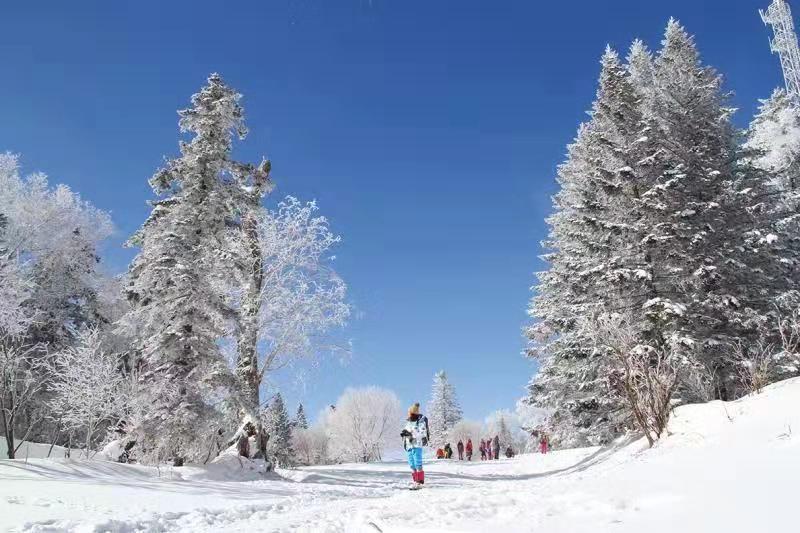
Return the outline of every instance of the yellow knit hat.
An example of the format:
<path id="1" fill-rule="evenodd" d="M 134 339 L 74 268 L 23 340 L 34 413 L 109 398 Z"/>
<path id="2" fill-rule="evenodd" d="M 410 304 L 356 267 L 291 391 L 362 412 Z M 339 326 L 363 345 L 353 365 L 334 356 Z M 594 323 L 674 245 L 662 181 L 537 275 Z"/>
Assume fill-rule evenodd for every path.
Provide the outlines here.
<path id="1" fill-rule="evenodd" d="M 413 415 L 418 415 L 420 412 L 420 405 L 419 403 L 415 403 L 409 408 L 408 413 L 409 417 Z"/>

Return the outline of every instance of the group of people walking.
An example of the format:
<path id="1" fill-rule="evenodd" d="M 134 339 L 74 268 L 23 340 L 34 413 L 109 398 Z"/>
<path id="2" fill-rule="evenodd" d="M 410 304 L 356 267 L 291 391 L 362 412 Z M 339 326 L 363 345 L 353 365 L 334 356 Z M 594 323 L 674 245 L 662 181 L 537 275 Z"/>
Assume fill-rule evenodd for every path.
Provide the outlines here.
<path id="1" fill-rule="evenodd" d="M 496 435 L 495 437 L 480 441 L 479 452 L 480 450 L 481 460 L 488 460 L 499 459 L 500 451 L 500 445 L 499 436 Z"/>
<path id="2" fill-rule="evenodd" d="M 486 460 L 499 459 L 501 447 L 499 437 L 497 435 L 493 438 L 482 439 L 479 446 L 480 456 L 480 460 Z M 461 440 L 459 440 L 456 447 L 458 455 L 458 460 L 464 460 L 471 461 L 474 449 L 472 439 L 468 438 L 466 444 Z M 451 459 L 453 456 L 453 451 L 449 442 L 444 447 L 437 450 L 436 458 L 440 459 Z M 508 445 L 506 452 L 506 457 L 513 457 L 514 453 L 512 447 Z"/>

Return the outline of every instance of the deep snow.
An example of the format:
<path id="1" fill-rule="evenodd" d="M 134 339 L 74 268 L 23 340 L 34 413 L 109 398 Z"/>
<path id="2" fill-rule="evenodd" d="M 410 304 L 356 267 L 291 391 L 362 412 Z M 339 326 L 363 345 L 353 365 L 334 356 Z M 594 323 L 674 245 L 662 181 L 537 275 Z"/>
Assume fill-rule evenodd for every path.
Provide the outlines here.
<path id="1" fill-rule="evenodd" d="M 0 461 L 0 529 L 15 531 L 193 531 L 342 531 L 365 532 L 546 531 L 550 533 L 611 532 L 763 532 L 800 531 L 800 516 L 796 513 L 800 460 L 800 424 L 800 378 L 776 384 L 759 394 L 736 402 L 686 406 L 676 410 L 668 436 L 650 451 L 643 442 L 621 443 L 610 449 L 591 448 L 523 456 L 486 463 L 432 462 L 426 467 L 428 484 L 422 492 L 401 489 L 410 476 L 403 462 L 306 468 L 264 476 L 229 456 L 208 468 L 158 469 L 93 460 L 39 459 Z"/>

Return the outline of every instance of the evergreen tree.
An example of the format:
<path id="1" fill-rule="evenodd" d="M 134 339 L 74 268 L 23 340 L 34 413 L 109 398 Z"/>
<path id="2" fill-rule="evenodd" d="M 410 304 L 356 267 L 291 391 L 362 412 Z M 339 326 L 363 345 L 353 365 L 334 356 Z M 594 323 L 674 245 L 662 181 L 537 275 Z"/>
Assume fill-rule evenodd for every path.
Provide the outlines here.
<path id="1" fill-rule="evenodd" d="M 281 394 L 277 393 L 275 397 L 268 407 L 262 412 L 262 418 L 264 427 L 269 435 L 268 452 L 271 458 L 273 458 L 276 465 L 283 468 L 291 467 L 294 463 L 294 453 L 292 447 L 292 437 L 291 435 L 292 425 Z"/>
<path id="2" fill-rule="evenodd" d="M 634 42 L 625 67 L 610 48 L 603 57 L 598 93 L 587 124 L 582 125 L 557 176 L 561 190 L 556 194 L 545 258 L 551 266 L 541 274 L 529 312 L 536 322 L 528 330 L 531 356 L 540 359 L 540 369 L 530 386 L 526 403 L 549 410 L 553 440 L 565 446 L 607 442 L 632 423 L 611 378 L 619 371 L 610 355 L 599 348 L 590 320 L 602 313 L 622 313 L 629 316 L 638 344 L 681 362 L 680 396 L 685 400 L 699 399 L 696 384 L 706 368 L 719 370 L 716 380 L 704 386 L 725 391 L 725 350 L 755 334 L 767 300 L 773 271 L 752 236 L 764 177 L 750 165 L 741 163 L 720 77 L 702 64 L 692 39 L 675 20 L 669 22 L 661 51 L 654 60 L 642 42 Z"/>
<path id="3" fill-rule="evenodd" d="M 198 459 L 221 424 L 214 397 L 221 390 L 231 391 L 235 381 L 220 351 L 219 341 L 229 329 L 233 314 L 225 301 L 226 250 L 219 245 L 225 241 L 227 222 L 233 218 L 235 193 L 232 176 L 236 165 L 230 158 L 233 136 L 245 134 L 242 110 L 238 103 L 240 97 L 214 73 L 200 92 L 193 96 L 191 107 L 179 112 L 181 130 L 193 134 L 193 139 L 180 143 L 181 157 L 171 160 L 150 179 L 150 184 L 159 199 L 154 201 L 151 215 L 130 242 L 141 249 L 130 268 L 126 293 L 132 309 L 125 322 L 138 340 L 137 347 L 141 357 L 142 378 L 151 406 L 138 423 L 133 438 L 158 461 L 172 455 L 179 464 L 184 459 Z"/>
<path id="4" fill-rule="evenodd" d="M 590 114 L 592 120 L 580 127 L 576 140 L 569 148 L 567 161 L 559 168 L 558 179 L 561 189 L 554 199 L 555 213 L 547 220 L 550 227 L 549 239 L 542 245 L 550 251 L 543 258 L 551 264 L 549 270 L 541 273 L 529 314 L 538 322 L 527 331 L 531 342 L 530 355 L 540 360 L 540 371 L 529 387 L 528 403 L 550 410 L 554 440 L 566 446 L 608 442 L 624 425 L 619 399 L 609 389 L 607 378 L 611 362 L 593 347 L 592 332 L 581 326 L 583 319 L 607 310 L 630 308 L 641 305 L 652 279 L 651 268 L 637 244 L 642 231 L 637 198 L 641 184 L 642 132 L 644 121 L 639 108 L 639 98 L 617 54 L 608 48 L 603 56 L 598 92 Z"/>
<path id="5" fill-rule="evenodd" d="M 429 421 L 430 437 L 430 444 L 435 447 L 443 446 L 449 437 L 449 431 L 463 418 L 463 413 L 457 398 L 454 387 L 449 381 L 444 370 L 435 374 L 427 416 Z"/>
<path id="6" fill-rule="evenodd" d="M 303 404 L 299 403 L 295 418 L 293 423 L 294 427 L 304 429 L 308 429 L 309 425 L 305 414 Z"/>
<path id="7" fill-rule="evenodd" d="M 775 292 L 775 303 L 785 310 L 796 308 L 800 302 L 796 288 L 799 282 L 800 270 L 800 217 L 798 213 L 800 209 L 800 110 L 783 89 L 777 89 L 769 99 L 763 101 L 748 130 L 743 155 L 749 163 L 766 174 L 768 181 L 766 185 L 767 193 L 765 201 L 768 214 L 760 218 L 766 221 L 753 236 L 759 245 L 768 248 L 781 271 L 774 279 L 782 282 Z"/>
<path id="8" fill-rule="evenodd" d="M 761 268 L 758 253 L 747 241 L 763 188 L 762 176 L 747 165 L 740 165 L 735 131 L 731 123 L 732 110 L 726 106 L 728 96 L 723 93 L 721 76 L 711 68 L 702 64 L 693 39 L 676 20 L 668 24 L 662 48 L 655 60 L 655 91 L 645 110 L 652 122 L 649 141 L 659 174 L 642 196 L 650 233 L 645 238 L 657 269 L 653 274 L 658 294 L 647 302 L 645 310 L 653 320 L 666 324 L 658 340 L 682 356 L 686 372 L 692 373 L 699 369 L 719 369 L 728 349 L 753 332 L 755 325 L 752 319 L 764 310 L 767 272 Z M 726 396 L 726 376 L 719 372 L 713 387 Z"/>

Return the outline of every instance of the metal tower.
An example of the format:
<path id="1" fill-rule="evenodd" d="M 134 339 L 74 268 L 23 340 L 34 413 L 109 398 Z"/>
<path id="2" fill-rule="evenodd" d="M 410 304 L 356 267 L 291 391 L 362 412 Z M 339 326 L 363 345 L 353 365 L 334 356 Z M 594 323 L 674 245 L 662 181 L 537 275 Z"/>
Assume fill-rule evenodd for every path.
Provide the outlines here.
<path id="1" fill-rule="evenodd" d="M 800 103 L 800 51 L 790 8 L 787 0 L 774 0 L 766 11 L 759 10 L 762 19 L 766 25 L 771 25 L 775 36 L 770 42 L 772 52 L 779 55 L 785 81 L 786 89 L 789 95 L 795 102 Z"/>

